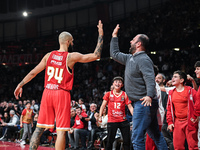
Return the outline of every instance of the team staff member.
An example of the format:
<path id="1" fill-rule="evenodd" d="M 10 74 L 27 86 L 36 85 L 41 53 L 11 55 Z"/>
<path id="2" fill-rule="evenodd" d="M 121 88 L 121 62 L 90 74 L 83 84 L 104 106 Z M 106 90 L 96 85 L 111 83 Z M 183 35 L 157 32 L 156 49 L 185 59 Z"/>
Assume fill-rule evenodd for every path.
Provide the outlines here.
<path id="1" fill-rule="evenodd" d="M 30 146 L 30 150 L 37 149 L 39 144 L 40 138 L 45 128 L 53 128 L 55 119 L 56 117 L 57 137 L 55 148 L 58 150 L 65 150 L 65 139 L 66 131 L 68 131 L 70 127 L 70 107 L 71 103 L 70 90 L 72 89 L 73 83 L 74 74 L 73 70 L 75 63 L 79 62 L 84 63 L 90 62 L 100 58 L 103 44 L 103 25 L 100 20 L 97 26 L 99 34 L 98 41 L 97 45 L 93 53 L 83 55 L 77 52 L 68 53 L 69 46 L 73 46 L 73 38 L 71 34 L 67 32 L 63 32 L 59 35 L 59 39 L 60 49 L 46 54 L 38 65 L 32 70 L 28 74 L 18 85 L 15 90 L 14 94 L 17 100 L 22 94 L 22 87 L 31 80 L 39 73 L 46 68 L 45 75 L 45 83 L 44 87 L 45 87 L 42 98 L 41 103 L 40 111 L 36 129 L 32 136 Z"/>
<path id="2" fill-rule="evenodd" d="M 118 39 L 117 35 L 120 27 L 117 25 L 112 34 L 112 37 L 110 45 L 110 54 L 113 59 L 121 64 L 125 65 L 125 90 L 129 98 L 133 102 L 134 110 L 132 119 L 133 123 L 132 134 L 132 141 L 134 150 L 145 150 L 144 133 L 147 132 L 149 136 L 153 139 L 158 149 L 167 150 L 167 146 L 163 136 L 159 130 L 157 118 L 158 101 L 156 96 L 155 85 L 155 76 L 153 67 L 153 63 L 152 61 L 145 52 L 149 42 L 149 38 L 144 34 L 139 34 L 133 38 L 130 42 L 131 46 L 129 50 L 130 54 L 125 54 L 119 51 Z"/>
<path id="3" fill-rule="evenodd" d="M 118 76 L 114 78 L 113 81 L 114 90 L 108 92 L 104 95 L 102 104 L 100 108 L 99 118 L 99 122 L 103 121 L 102 120 L 102 117 L 103 111 L 107 104 L 108 104 L 108 121 L 107 125 L 108 135 L 108 139 L 107 143 L 106 150 L 111 150 L 112 148 L 113 142 L 114 142 L 117 129 L 119 128 L 122 134 L 123 140 L 123 144 L 124 150 L 130 150 L 130 125 L 127 119 L 126 118 L 125 109 L 125 105 L 127 105 L 132 115 L 133 113 L 133 108 L 131 102 L 128 97 L 126 93 L 120 89 L 123 87 L 123 78 Z"/>

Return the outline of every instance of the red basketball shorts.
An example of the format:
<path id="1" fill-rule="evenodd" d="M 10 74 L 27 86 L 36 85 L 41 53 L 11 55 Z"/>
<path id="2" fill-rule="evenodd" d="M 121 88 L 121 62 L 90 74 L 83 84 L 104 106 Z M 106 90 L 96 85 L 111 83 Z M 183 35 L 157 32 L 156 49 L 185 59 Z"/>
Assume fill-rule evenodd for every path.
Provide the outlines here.
<path id="1" fill-rule="evenodd" d="M 54 123 L 56 120 L 56 130 L 59 130 L 68 131 L 70 127 L 70 118 L 71 100 L 70 91 L 60 90 L 56 90 L 44 89 L 44 90 L 41 102 L 38 120 L 37 123 L 37 127 L 44 128 L 54 128 Z"/>

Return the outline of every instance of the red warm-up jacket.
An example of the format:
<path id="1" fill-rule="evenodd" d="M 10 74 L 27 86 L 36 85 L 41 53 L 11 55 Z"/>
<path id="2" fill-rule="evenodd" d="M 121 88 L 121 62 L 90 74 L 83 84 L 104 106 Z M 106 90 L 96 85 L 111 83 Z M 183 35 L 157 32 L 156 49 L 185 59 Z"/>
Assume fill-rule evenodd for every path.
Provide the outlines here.
<path id="1" fill-rule="evenodd" d="M 190 120 L 195 114 L 194 107 L 196 100 L 196 91 L 192 88 L 188 86 L 186 86 L 184 87 L 188 89 L 188 113 L 187 117 L 188 121 L 188 130 L 197 130 L 198 126 L 198 125 L 197 121 L 196 123 L 191 122 L 191 120 Z M 172 103 L 172 97 L 174 90 L 176 90 L 176 88 L 172 90 L 169 91 L 167 106 L 167 114 L 166 116 L 168 125 L 173 124 L 174 124 L 175 120 L 174 112 L 174 107 Z"/>

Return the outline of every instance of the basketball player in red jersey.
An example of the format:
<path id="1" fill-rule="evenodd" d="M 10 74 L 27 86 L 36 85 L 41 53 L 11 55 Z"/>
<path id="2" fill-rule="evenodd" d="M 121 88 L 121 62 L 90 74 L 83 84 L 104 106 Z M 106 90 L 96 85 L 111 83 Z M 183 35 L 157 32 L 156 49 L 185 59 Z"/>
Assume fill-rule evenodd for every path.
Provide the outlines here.
<path id="1" fill-rule="evenodd" d="M 124 150 L 130 150 L 130 125 L 126 118 L 125 109 L 125 105 L 127 105 L 132 115 L 133 113 L 133 108 L 129 99 L 126 93 L 120 89 L 123 87 L 123 78 L 119 76 L 118 76 L 113 79 L 113 85 L 114 89 L 108 92 L 104 95 L 102 104 L 100 108 L 99 116 L 99 120 L 101 123 L 102 113 L 106 105 L 108 104 L 108 121 L 107 125 L 108 135 L 108 139 L 107 143 L 106 150 L 112 150 L 112 146 L 115 139 L 116 132 L 118 128 L 119 128 L 122 134 L 123 140 L 123 144 Z"/>
<path id="2" fill-rule="evenodd" d="M 45 83 L 44 87 L 45 87 L 42 98 L 41 103 L 39 116 L 37 124 L 37 127 L 34 132 L 31 139 L 30 146 L 29 150 L 35 150 L 39 146 L 40 138 L 45 128 L 53 128 L 55 119 L 56 117 L 56 124 L 57 138 L 55 146 L 55 149 L 60 150 L 65 150 L 65 137 L 66 131 L 70 130 L 70 107 L 71 103 L 70 90 L 72 89 L 73 81 L 73 73 L 74 75 L 73 69 L 74 65 L 78 62 L 85 63 L 93 61 L 100 58 L 103 45 L 103 25 L 100 20 L 97 26 L 99 34 L 98 38 L 98 42 L 96 47 L 93 53 L 83 55 L 77 52 L 68 53 L 69 46 L 73 46 L 73 38 L 71 34 L 67 32 L 63 32 L 59 35 L 59 39 L 60 49 L 46 54 L 38 65 L 26 75 L 24 79 L 19 83 L 14 92 L 16 99 L 22 96 L 22 87 L 31 80 L 39 73 L 46 68 L 45 75 Z"/>

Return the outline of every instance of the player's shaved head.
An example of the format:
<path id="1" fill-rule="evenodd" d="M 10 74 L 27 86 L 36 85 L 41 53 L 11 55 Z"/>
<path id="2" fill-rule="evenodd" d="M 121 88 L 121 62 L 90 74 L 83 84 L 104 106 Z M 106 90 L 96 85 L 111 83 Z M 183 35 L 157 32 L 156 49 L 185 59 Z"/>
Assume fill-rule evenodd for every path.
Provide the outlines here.
<path id="1" fill-rule="evenodd" d="M 72 38 L 72 36 L 69 32 L 63 31 L 65 32 L 60 33 L 59 38 L 59 43 L 62 44 L 66 41 L 69 40 L 73 39 Z"/>

